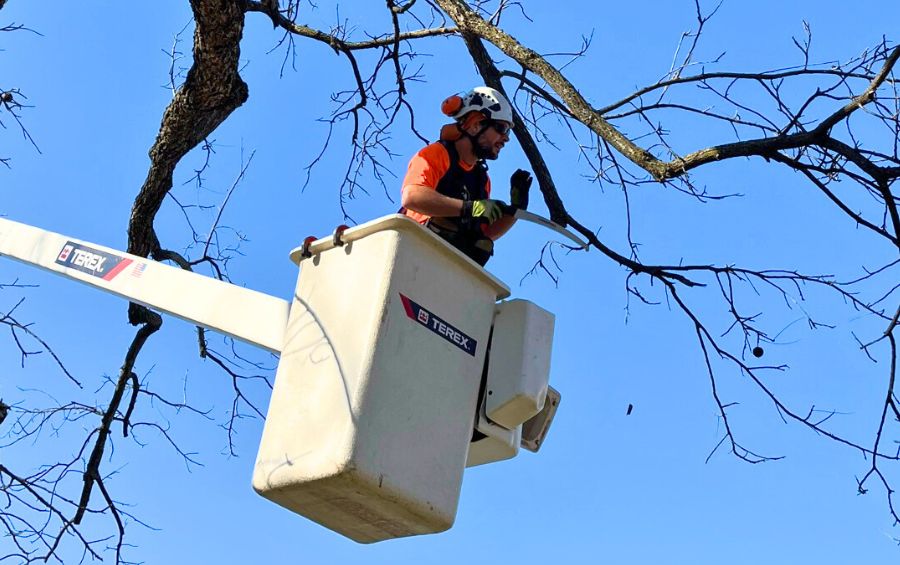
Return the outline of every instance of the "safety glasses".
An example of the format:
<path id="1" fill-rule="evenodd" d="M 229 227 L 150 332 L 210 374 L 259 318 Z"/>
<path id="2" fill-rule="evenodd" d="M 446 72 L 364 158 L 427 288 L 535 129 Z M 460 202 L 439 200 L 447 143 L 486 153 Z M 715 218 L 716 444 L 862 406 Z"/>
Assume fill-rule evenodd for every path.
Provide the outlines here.
<path id="1" fill-rule="evenodd" d="M 503 135 L 508 135 L 512 127 L 506 123 L 497 121 L 491 121 L 488 126 L 495 130 L 498 134 Z"/>

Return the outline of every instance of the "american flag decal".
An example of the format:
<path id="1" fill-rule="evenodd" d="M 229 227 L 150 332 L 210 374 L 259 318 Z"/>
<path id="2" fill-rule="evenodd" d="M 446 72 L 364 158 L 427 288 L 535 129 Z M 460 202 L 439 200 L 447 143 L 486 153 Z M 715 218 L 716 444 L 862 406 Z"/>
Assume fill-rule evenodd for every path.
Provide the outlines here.
<path id="1" fill-rule="evenodd" d="M 142 275 L 146 267 L 146 263 L 137 263 L 132 271 L 131 276 L 135 278 L 140 278 Z"/>

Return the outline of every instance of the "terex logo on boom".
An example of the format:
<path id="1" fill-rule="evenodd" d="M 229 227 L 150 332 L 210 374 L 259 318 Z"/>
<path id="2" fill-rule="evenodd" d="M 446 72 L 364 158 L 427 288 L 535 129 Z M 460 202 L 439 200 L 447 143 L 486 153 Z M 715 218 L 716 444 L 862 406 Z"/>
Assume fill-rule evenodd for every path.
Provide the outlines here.
<path id="1" fill-rule="evenodd" d="M 73 242 L 68 241 L 61 250 L 55 262 L 59 264 L 103 279 L 108 281 L 112 279 L 133 261 L 129 259 Z"/>
<path id="2" fill-rule="evenodd" d="M 408 317 L 446 340 L 467 353 L 474 356 L 477 346 L 477 341 L 464 333 L 401 293 L 400 297 L 404 308 Z"/>

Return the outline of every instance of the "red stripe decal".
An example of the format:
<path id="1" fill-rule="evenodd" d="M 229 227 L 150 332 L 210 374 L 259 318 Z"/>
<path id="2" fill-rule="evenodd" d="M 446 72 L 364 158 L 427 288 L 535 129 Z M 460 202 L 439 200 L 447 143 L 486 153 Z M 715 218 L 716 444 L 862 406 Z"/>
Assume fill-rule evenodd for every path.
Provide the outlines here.
<path id="1" fill-rule="evenodd" d="M 123 258 L 116 266 L 103 276 L 103 280 L 110 281 L 117 275 L 126 267 L 132 263 L 132 260 L 127 258 Z"/>
<path id="2" fill-rule="evenodd" d="M 407 315 L 411 319 L 415 320 L 416 318 L 410 299 L 402 294 L 400 294 L 401 300 Z"/>

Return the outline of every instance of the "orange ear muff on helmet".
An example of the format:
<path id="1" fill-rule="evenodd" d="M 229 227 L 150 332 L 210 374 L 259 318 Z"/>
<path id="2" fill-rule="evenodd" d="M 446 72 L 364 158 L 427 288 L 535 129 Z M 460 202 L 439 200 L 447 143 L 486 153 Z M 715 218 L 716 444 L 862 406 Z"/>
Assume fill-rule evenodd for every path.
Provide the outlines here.
<path id="1" fill-rule="evenodd" d="M 463 107 L 463 99 L 457 95 L 452 95 L 444 100 L 441 105 L 441 110 L 443 114 L 451 117 L 458 113 Z"/>
<path id="2" fill-rule="evenodd" d="M 487 118 L 478 111 L 474 111 L 467 114 L 463 120 L 451 124 L 447 124 L 442 127 L 440 131 L 440 139 L 444 141 L 455 141 L 459 139 L 463 136 L 464 131 L 474 125 L 478 125 Z"/>

